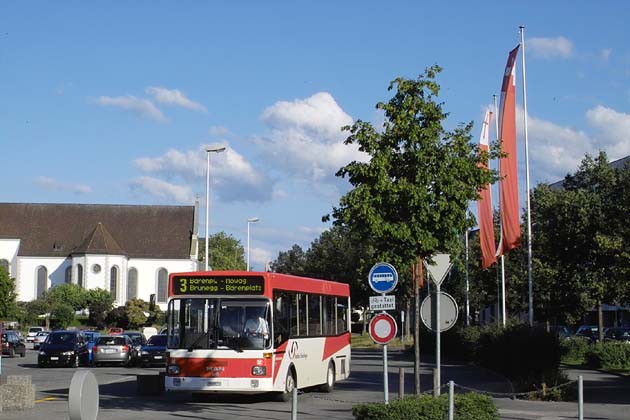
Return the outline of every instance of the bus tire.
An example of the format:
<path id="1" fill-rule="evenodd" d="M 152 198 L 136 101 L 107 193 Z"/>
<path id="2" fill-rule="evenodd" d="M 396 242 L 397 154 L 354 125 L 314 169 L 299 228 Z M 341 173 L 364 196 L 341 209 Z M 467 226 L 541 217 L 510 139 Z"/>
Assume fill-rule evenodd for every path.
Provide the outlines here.
<path id="1" fill-rule="evenodd" d="M 328 365 L 328 367 L 326 375 L 326 382 L 322 385 L 320 386 L 320 390 L 323 392 L 329 393 L 333 391 L 335 382 L 335 369 L 334 364 L 331 360 Z"/>
<path id="2" fill-rule="evenodd" d="M 293 389 L 297 386 L 296 376 L 293 368 L 292 367 L 288 370 L 285 382 L 285 390 L 279 394 L 279 400 L 283 402 L 287 402 L 291 400 L 292 396 Z"/>

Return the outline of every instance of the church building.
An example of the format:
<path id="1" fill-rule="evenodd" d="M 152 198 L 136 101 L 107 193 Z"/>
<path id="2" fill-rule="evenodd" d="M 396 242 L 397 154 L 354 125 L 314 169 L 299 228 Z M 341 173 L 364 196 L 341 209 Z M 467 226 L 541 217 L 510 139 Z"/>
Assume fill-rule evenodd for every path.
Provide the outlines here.
<path id="1" fill-rule="evenodd" d="M 0 203 L 0 266 L 4 266 L 15 281 L 18 301 L 30 301 L 42 296 L 44 291 L 58 284 L 73 283 L 87 289 L 101 288 L 109 291 L 114 298 L 115 305 L 124 305 L 129 299 L 138 298 L 148 301 L 153 293 L 160 308 L 166 309 L 168 278 L 169 273 L 197 270 L 198 244 L 198 202 L 193 206 L 176 206 Z"/>

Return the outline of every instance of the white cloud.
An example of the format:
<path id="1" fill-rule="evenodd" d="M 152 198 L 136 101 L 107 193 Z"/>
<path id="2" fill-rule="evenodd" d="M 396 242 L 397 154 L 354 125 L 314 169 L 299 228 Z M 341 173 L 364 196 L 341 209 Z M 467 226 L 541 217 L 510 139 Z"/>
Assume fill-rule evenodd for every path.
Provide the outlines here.
<path id="1" fill-rule="evenodd" d="M 250 247 L 250 267 L 255 268 L 256 271 L 263 271 L 266 263 L 275 260 L 275 256 L 270 250 L 257 247 Z"/>
<path id="2" fill-rule="evenodd" d="M 531 51 L 534 56 L 541 58 L 570 58 L 573 54 L 573 45 L 571 41 L 561 35 L 555 38 L 532 38 L 527 40 L 527 51 Z"/>
<path id="3" fill-rule="evenodd" d="M 208 129 L 208 134 L 213 137 L 227 137 L 232 135 L 231 131 L 227 128 L 222 126 L 213 126 Z"/>
<path id="4" fill-rule="evenodd" d="M 606 151 L 609 159 L 613 160 L 621 158 L 630 154 L 630 114 L 622 113 L 601 105 L 587 111 L 586 115 L 588 123 L 592 126 L 599 132 L 597 148 Z"/>
<path id="5" fill-rule="evenodd" d="M 146 99 L 142 99 L 131 95 L 115 97 L 103 96 L 99 97 L 96 101 L 99 105 L 117 107 L 134 113 L 146 118 L 161 122 L 166 122 L 167 120 L 163 113 L 150 101 Z"/>
<path id="6" fill-rule="evenodd" d="M 50 177 L 43 176 L 35 177 L 35 184 L 40 187 L 50 190 L 59 191 L 71 192 L 77 194 L 86 194 L 92 192 L 91 187 L 83 184 L 73 184 L 65 183 Z"/>
<path id="7" fill-rule="evenodd" d="M 334 179 L 334 173 L 341 167 L 354 160 L 366 161 L 369 156 L 359 151 L 356 145 L 345 146 L 343 143 L 348 134 L 341 131 L 342 126 L 352 124 L 352 118 L 342 110 L 331 95 L 325 92 L 321 92 L 305 99 L 297 99 L 291 102 L 285 101 L 278 102 L 266 109 L 262 115 L 262 120 L 272 128 L 267 136 L 254 139 L 260 148 L 276 167 L 288 172 L 290 176 L 313 181 L 321 181 L 326 178 Z"/>
<path id="8" fill-rule="evenodd" d="M 167 202 L 172 201 L 182 204 L 191 204 L 194 200 L 194 196 L 191 187 L 186 185 L 176 185 L 153 177 L 143 176 L 132 180 L 130 184 L 131 189 L 136 193 L 142 192 Z"/>
<path id="9" fill-rule="evenodd" d="M 210 155 L 210 171 L 213 188 L 225 201 L 268 201 L 272 196 L 273 182 L 253 167 L 251 163 L 233 149 L 227 147 L 224 152 Z M 196 150 L 181 151 L 174 149 L 168 150 L 164 155 L 153 158 L 142 157 L 135 160 L 136 166 L 146 173 L 156 174 L 171 178 L 178 177 L 183 179 L 190 183 L 196 183 L 205 178 L 207 169 L 207 157 L 206 148 L 217 145 L 202 145 Z"/>
<path id="10" fill-rule="evenodd" d="M 151 95 L 158 103 L 178 106 L 196 111 L 207 112 L 206 107 L 199 103 L 193 101 L 186 97 L 180 90 L 174 89 L 169 89 L 161 87 L 147 87 L 145 90 L 147 94 Z"/>

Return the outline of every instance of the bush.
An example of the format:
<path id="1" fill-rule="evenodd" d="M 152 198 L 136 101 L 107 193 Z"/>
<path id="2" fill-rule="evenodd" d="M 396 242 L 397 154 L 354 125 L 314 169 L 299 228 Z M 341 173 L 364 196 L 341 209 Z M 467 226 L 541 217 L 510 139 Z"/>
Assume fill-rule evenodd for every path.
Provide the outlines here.
<path id="1" fill-rule="evenodd" d="M 601 368 L 615 370 L 630 370 L 630 345 L 622 342 L 620 343 L 610 342 L 592 344 L 586 354 L 587 365 L 597 368 Z"/>
<path id="2" fill-rule="evenodd" d="M 50 322 L 53 329 L 65 329 L 73 322 L 75 317 L 75 313 L 73 307 L 67 304 L 60 303 L 53 307 L 51 314 L 51 318 Z"/>
<path id="3" fill-rule="evenodd" d="M 560 343 L 562 358 L 562 363 L 573 365 L 583 365 L 586 361 L 586 357 L 589 347 L 588 339 L 581 337 L 572 337 L 562 340 Z"/>
<path id="4" fill-rule="evenodd" d="M 417 398 L 407 398 L 392 401 L 387 406 L 383 403 L 363 404 L 353 407 L 353 414 L 357 420 L 443 420 L 448 415 L 448 395 L 443 395 L 437 398 L 426 395 Z M 455 395 L 454 405 L 455 409 L 454 417 L 460 420 L 494 420 L 499 418 L 497 410 L 489 396 L 473 393 Z"/>

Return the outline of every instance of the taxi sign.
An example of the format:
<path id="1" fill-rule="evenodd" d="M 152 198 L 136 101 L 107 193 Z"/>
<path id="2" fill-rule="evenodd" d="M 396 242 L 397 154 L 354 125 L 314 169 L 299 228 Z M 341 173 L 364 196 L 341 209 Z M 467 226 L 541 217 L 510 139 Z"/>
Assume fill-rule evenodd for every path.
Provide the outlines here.
<path id="1" fill-rule="evenodd" d="M 389 293 L 396 287 L 398 280 L 398 275 L 396 269 L 391 264 L 385 263 L 376 263 L 371 269 L 368 276 L 369 283 L 372 290 L 378 293 Z"/>
<path id="2" fill-rule="evenodd" d="M 397 325 L 395 319 L 390 315 L 386 313 L 380 313 L 372 318 L 369 325 L 369 334 L 373 341 L 378 344 L 386 344 L 394 338 L 396 337 L 397 331 Z"/>

